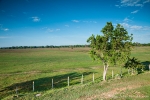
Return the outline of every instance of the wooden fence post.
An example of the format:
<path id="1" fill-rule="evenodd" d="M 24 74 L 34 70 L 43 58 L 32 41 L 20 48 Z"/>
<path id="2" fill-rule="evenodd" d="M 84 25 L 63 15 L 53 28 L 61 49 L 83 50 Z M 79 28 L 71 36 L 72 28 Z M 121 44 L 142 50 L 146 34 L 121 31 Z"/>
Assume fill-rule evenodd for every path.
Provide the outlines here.
<path id="1" fill-rule="evenodd" d="M 18 98 L 18 90 L 16 85 L 16 95 Z"/>
<path id="2" fill-rule="evenodd" d="M 122 68 L 121 66 L 120 75 L 122 78 Z"/>
<path id="3" fill-rule="evenodd" d="M 53 78 L 52 80 L 52 90 L 53 88 Z"/>
<path id="4" fill-rule="evenodd" d="M 94 82 L 94 72 L 93 74 L 93 84 Z"/>
<path id="5" fill-rule="evenodd" d="M 34 80 L 33 82 L 33 93 L 34 91 Z"/>
<path id="6" fill-rule="evenodd" d="M 113 69 L 112 71 L 112 80 L 114 76 L 114 74 Z"/>
<path id="7" fill-rule="evenodd" d="M 83 73 L 81 79 L 81 84 L 83 84 Z"/>
<path id="8" fill-rule="evenodd" d="M 149 65 L 149 72 L 150 70 L 150 63 Z"/>
<path id="9" fill-rule="evenodd" d="M 68 87 L 69 85 L 69 75 L 68 77 Z"/>

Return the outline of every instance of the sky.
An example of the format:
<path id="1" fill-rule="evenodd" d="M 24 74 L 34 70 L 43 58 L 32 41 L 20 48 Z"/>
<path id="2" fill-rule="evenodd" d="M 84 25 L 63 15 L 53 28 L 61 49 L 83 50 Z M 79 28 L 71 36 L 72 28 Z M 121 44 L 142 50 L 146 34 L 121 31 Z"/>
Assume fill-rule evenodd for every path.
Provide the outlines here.
<path id="1" fill-rule="evenodd" d="M 129 34 L 133 33 L 133 42 L 146 43 L 150 43 L 150 0 L 0 0 L 0 47 L 23 46 L 35 46 L 58 45 L 80 45 L 89 44 L 85 41 L 93 34 L 95 35 L 99 34 L 102 35 L 101 30 L 106 24 L 106 22 L 112 22 L 114 26 L 120 24 L 127 30 Z"/>

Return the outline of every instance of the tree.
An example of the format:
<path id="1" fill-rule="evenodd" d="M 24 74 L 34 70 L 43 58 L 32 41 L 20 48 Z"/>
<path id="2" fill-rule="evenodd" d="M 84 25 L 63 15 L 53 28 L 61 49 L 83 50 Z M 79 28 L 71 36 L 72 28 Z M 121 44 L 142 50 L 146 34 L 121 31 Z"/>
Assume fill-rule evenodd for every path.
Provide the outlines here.
<path id="1" fill-rule="evenodd" d="M 107 23 L 103 29 L 102 27 L 101 33 L 102 31 L 103 35 L 97 35 L 96 37 L 93 35 L 87 39 L 87 42 L 90 43 L 91 51 L 90 49 L 90 54 L 94 61 L 95 60 L 102 61 L 104 66 L 103 75 L 103 79 L 105 82 L 106 78 L 106 75 L 109 65 L 114 65 L 118 63 L 118 62 L 122 62 L 126 60 L 130 54 L 131 49 L 132 45 L 132 33 L 131 36 L 129 36 L 127 31 L 119 24 L 118 23 L 115 29 L 114 28 L 111 22 L 107 22 Z"/>

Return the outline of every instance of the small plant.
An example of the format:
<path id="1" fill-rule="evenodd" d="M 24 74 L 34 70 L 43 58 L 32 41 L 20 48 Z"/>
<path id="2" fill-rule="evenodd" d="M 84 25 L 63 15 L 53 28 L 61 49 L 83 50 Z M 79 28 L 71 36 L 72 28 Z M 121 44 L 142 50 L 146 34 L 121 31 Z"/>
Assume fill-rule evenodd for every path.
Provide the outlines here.
<path id="1" fill-rule="evenodd" d="M 144 65 L 137 59 L 134 57 L 132 58 L 128 58 L 128 61 L 126 62 L 124 67 L 127 68 L 128 68 L 128 73 L 132 74 L 133 75 L 136 71 L 138 75 L 139 74 L 143 72 Z"/>

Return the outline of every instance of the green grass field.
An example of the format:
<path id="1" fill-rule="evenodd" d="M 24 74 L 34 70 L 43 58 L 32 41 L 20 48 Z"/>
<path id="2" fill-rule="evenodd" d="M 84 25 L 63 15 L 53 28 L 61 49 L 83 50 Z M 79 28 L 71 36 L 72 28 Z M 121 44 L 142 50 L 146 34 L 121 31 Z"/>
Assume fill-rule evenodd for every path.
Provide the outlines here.
<path id="1" fill-rule="evenodd" d="M 88 99 L 98 99 L 102 97 L 107 97 L 103 99 L 110 98 L 106 94 L 110 92 L 110 95 L 112 90 L 117 91 L 120 91 L 112 96 L 118 98 L 134 99 L 137 97 L 135 91 L 140 91 L 140 95 L 139 99 L 144 99 L 150 97 L 150 76 L 149 78 L 150 73 L 146 72 L 140 75 L 130 76 L 130 78 L 127 74 L 127 69 L 123 69 L 123 73 L 124 77 L 120 80 L 111 80 L 111 71 L 114 70 L 114 74 L 120 74 L 120 67 L 114 67 L 110 66 L 108 70 L 107 79 L 109 80 L 105 83 L 101 82 L 102 77 L 103 67 L 101 62 L 94 62 L 90 57 L 88 53 L 91 48 L 73 48 L 75 49 L 67 48 L 59 48 L 61 49 L 55 48 L 47 49 L 20 49 L 0 50 L 0 99 L 15 99 L 16 92 L 15 90 L 17 86 L 17 90 L 19 97 L 16 99 L 26 99 L 24 100 L 33 99 L 37 99 L 44 100 L 51 99 L 49 100 L 64 99 L 68 100 L 77 99 L 85 100 Z M 132 51 L 132 55 L 142 61 L 141 62 L 147 66 L 150 64 L 150 47 L 135 47 Z M 82 73 L 84 76 L 84 84 L 80 85 Z M 92 83 L 92 78 L 93 72 L 95 75 L 95 84 Z M 70 87 L 67 86 L 67 81 L 68 75 L 70 78 Z M 33 80 L 35 84 L 35 92 L 32 91 L 32 84 Z M 54 83 L 54 89 L 51 88 L 51 81 L 53 77 Z M 121 87 L 127 87 L 134 84 L 137 84 L 137 86 L 132 86 L 127 89 Z M 39 98 L 34 96 L 39 93 L 42 95 Z M 117 90 L 114 89 L 118 86 L 119 89 Z M 133 96 L 128 93 L 132 92 Z"/>

